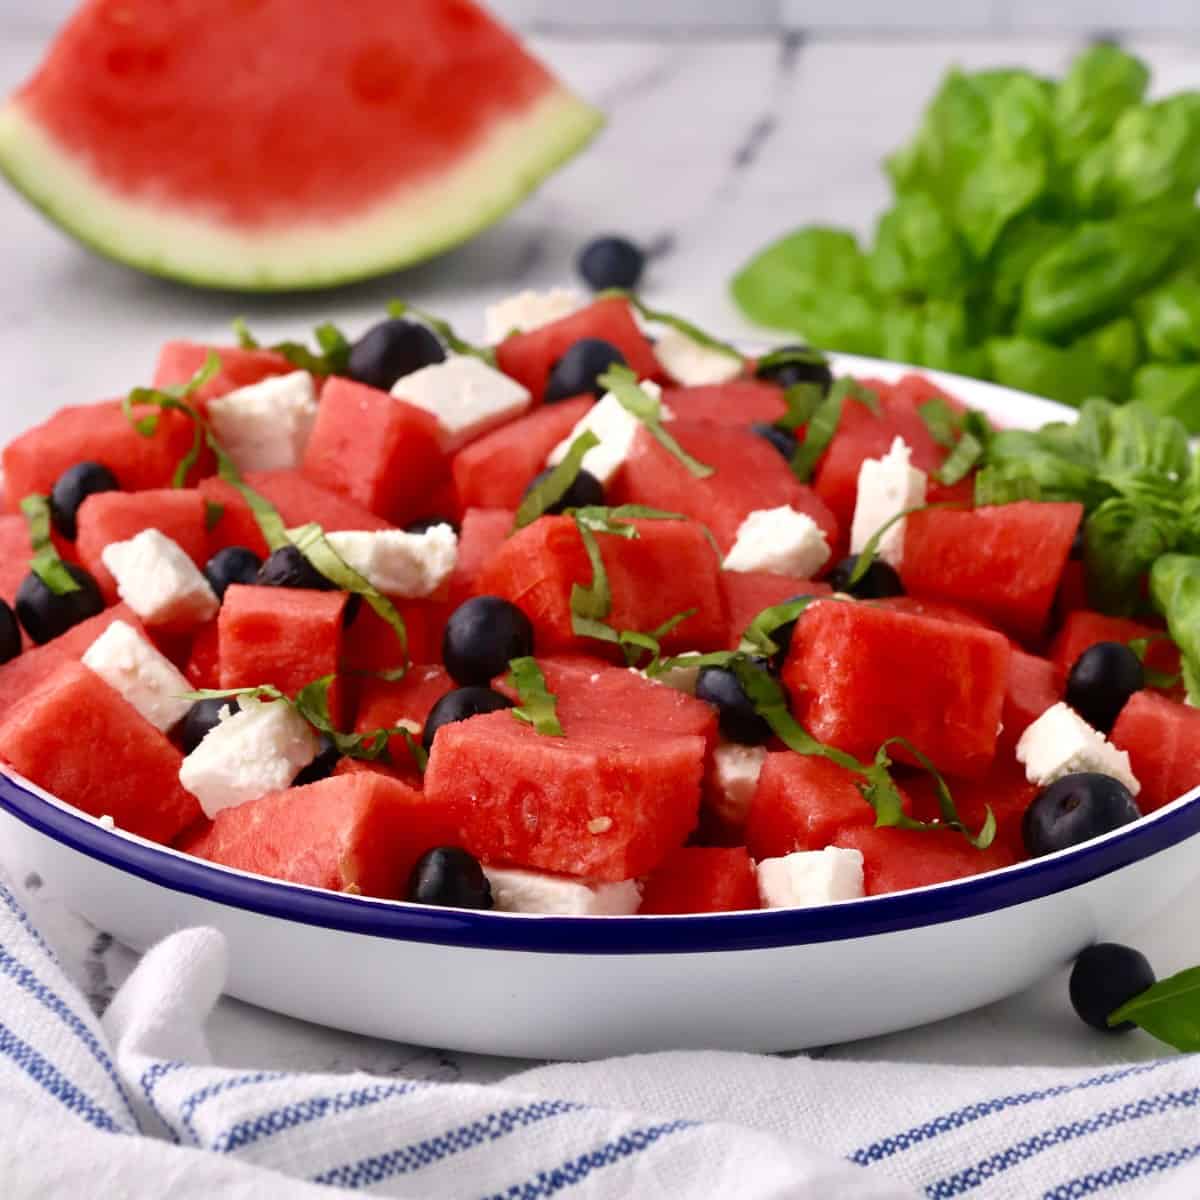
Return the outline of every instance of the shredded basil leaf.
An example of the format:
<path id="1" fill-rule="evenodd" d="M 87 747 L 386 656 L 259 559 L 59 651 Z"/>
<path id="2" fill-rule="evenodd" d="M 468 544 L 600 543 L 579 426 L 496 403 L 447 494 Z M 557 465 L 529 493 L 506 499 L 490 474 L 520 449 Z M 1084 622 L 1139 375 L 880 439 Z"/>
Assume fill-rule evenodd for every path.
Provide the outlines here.
<path id="1" fill-rule="evenodd" d="M 599 377 L 599 384 L 616 397 L 619 403 L 645 427 L 652 437 L 693 475 L 698 478 L 707 478 L 715 473 L 715 469 L 701 462 L 685 451 L 661 423 L 661 402 L 644 390 L 638 383 L 636 375 L 625 365 L 616 364 Z"/>
<path id="2" fill-rule="evenodd" d="M 803 483 L 809 482 L 819 460 L 831 443 L 840 423 L 845 401 L 850 392 L 849 381 L 840 378 L 809 419 L 804 439 L 799 444 L 791 461 L 791 468 L 795 476 Z"/>
<path id="3" fill-rule="evenodd" d="M 186 383 L 160 388 L 135 387 L 123 398 L 122 407 L 125 417 L 140 435 L 148 437 L 157 433 L 161 411 L 180 411 L 193 421 L 193 444 L 177 465 L 172 478 L 172 487 L 178 488 L 186 487 L 189 475 L 199 460 L 206 436 L 206 428 L 197 410 L 185 402 L 221 370 L 221 360 L 216 352 L 210 350 L 200 367 Z M 156 411 L 139 418 L 134 410 L 136 405 L 148 405 Z"/>
<path id="4" fill-rule="evenodd" d="M 206 500 L 205 503 L 205 521 L 206 531 L 210 532 L 213 531 L 223 518 L 225 511 L 225 506 L 220 503 Z"/>
<path id="5" fill-rule="evenodd" d="M 603 291 L 596 299 L 623 298 L 646 320 L 673 328 L 698 345 L 743 362 L 745 357 L 736 347 L 706 332 L 686 319 L 671 313 L 650 308 L 631 291 L 619 288 L 610 288 Z"/>
<path id="6" fill-rule="evenodd" d="M 780 645 L 773 640 L 772 635 L 779 629 L 798 619 L 801 614 L 818 598 L 807 596 L 766 608 L 758 613 L 742 635 L 742 643 L 749 646 L 752 650 L 769 658 L 778 653 L 781 649 Z"/>
<path id="7" fill-rule="evenodd" d="M 934 441 L 939 445 L 948 450 L 953 448 L 962 427 L 961 415 L 949 406 L 943 398 L 935 397 L 918 405 L 918 413 Z"/>
<path id="8" fill-rule="evenodd" d="M 957 507 L 954 502 L 941 502 L 934 504 L 924 504 L 896 513 L 886 521 L 873 533 L 857 556 L 856 564 L 847 581 L 847 590 L 863 579 L 877 556 L 882 539 L 891 528 L 908 517 L 920 512 Z"/>
<path id="9" fill-rule="evenodd" d="M 650 632 L 622 631 L 618 634 L 618 641 L 624 653 L 627 666 L 636 668 L 639 664 L 642 654 L 649 653 L 651 657 L 645 668 L 647 672 L 661 659 L 661 640 L 697 612 L 697 608 L 690 608 L 674 615 Z"/>
<path id="10" fill-rule="evenodd" d="M 445 344 L 455 354 L 472 356 L 480 359 L 492 367 L 496 366 L 496 357 L 493 348 L 476 346 L 459 337 L 448 322 L 428 312 L 401 300 L 393 300 L 387 304 L 387 311 L 390 316 L 396 318 L 413 317 L 430 328 Z"/>
<path id="11" fill-rule="evenodd" d="M 543 672 L 533 657 L 521 657 L 510 661 L 509 683 L 517 691 L 521 704 L 510 711 L 514 717 L 531 725 L 540 736 L 565 737 L 556 712 L 556 697 L 548 690 Z"/>
<path id="12" fill-rule="evenodd" d="M 314 329 L 314 337 L 319 348 L 315 352 L 303 343 L 288 339 L 265 347 L 280 355 L 296 368 L 317 375 L 345 375 L 348 371 L 351 343 L 340 328 L 331 322 L 323 322 Z M 262 345 L 250 331 L 244 318 L 238 317 L 232 323 L 240 348 L 250 350 L 261 349 Z"/>
<path id="13" fill-rule="evenodd" d="M 260 344 L 251 332 L 245 319 L 239 316 L 230 323 L 237 339 L 239 348 L 245 350 L 256 350 L 261 348 Z"/>
<path id="14" fill-rule="evenodd" d="M 784 392 L 784 400 L 787 407 L 785 414 L 774 423 L 776 427 L 790 433 L 794 432 L 808 423 L 819 408 L 824 398 L 824 390 L 821 385 L 813 382 L 801 382 L 788 387 Z"/>
<path id="15" fill-rule="evenodd" d="M 964 479 L 983 457 L 984 447 L 972 433 L 964 432 L 962 436 L 946 459 L 937 473 L 938 482 L 946 486 L 952 486 Z"/>
<path id="16" fill-rule="evenodd" d="M 1026 500 L 1038 501 L 1042 498 L 1040 485 L 1031 472 L 1015 464 L 1007 467 L 991 466 L 982 467 L 975 476 L 973 502 L 976 507 L 995 506 L 1008 504 Z"/>
<path id="17" fill-rule="evenodd" d="M 259 686 L 224 689 L 199 689 L 182 693 L 179 698 L 193 702 L 212 700 L 247 698 L 271 702 L 278 701 L 289 701 L 282 691 L 273 685 L 259 685 Z"/>
<path id="18" fill-rule="evenodd" d="M 45 495 L 34 493 L 25 497 L 20 504 L 20 509 L 26 520 L 33 553 L 29 564 L 31 572 L 55 595 L 61 596 L 81 591 L 79 583 L 72 577 L 53 542 L 50 503 Z"/>
<path id="19" fill-rule="evenodd" d="M 727 667 L 734 659 L 739 657 L 739 651 L 717 651 L 702 654 L 694 653 L 687 653 L 659 660 L 646 668 L 646 674 L 652 678 L 663 676 L 677 669 L 703 669 L 707 667 Z"/>
<path id="20" fill-rule="evenodd" d="M 1113 1011 L 1106 1020 L 1111 1027 L 1130 1021 L 1159 1040 L 1183 1052 L 1191 1053 L 1200 1050 L 1200 967 L 1192 967 L 1160 981 Z"/>
<path id="21" fill-rule="evenodd" d="M 592 431 L 585 431 L 574 439 L 564 458 L 549 475 L 533 488 L 523 499 L 516 512 L 513 527 L 514 532 L 537 520 L 566 495 L 577 479 L 587 452 L 600 444 L 600 440 Z"/>

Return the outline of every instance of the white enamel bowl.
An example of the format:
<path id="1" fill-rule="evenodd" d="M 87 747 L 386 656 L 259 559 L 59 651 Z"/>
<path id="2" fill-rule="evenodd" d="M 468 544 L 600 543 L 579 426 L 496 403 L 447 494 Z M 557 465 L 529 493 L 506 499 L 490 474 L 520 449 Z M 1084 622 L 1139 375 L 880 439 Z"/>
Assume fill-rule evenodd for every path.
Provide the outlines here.
<path id="1" fill-rule="evenodd" d="M 1068 851 L 965 880 L 815 909 L 672 917 L 553 918 L 437 909 L 328 893 L 228 870 L 111 830 L 19 780 L 0 776 L 0 835 L 7 859 L 50 878 L 75 909 L 135 948 L 143 949 L 174 930 L 206 924 L 224 931 L 230 946 L 231 995 L 303 1019 L 381 1037 L 484 1053 L 574 1059 L 681 1047 L 778 1051 L 872 1036 L 942 1018 L 1014 994 L 1070 960 L 1085 946 L 1154 915 L 1200 874 L 1200 789 L 1128 827 Z M 979 382 L 927 372 L 964 400 L 1009 425 L 1034 425 L 1064 416 L 1064 410 L 1041 400 Z M 836 363 L 841 371 L 894 379 L 905 368 L 847 356 Z"/>

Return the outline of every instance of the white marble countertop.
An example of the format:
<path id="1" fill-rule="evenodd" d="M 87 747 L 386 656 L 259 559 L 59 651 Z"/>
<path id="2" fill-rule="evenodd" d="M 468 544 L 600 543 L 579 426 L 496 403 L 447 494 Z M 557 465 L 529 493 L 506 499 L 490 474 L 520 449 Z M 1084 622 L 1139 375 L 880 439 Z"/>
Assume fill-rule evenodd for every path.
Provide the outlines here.
<path id="1" fill-rule="evenodd" d="M 616 229 L 656 249 L 646 288 L 647 297 L 728 335 L 750 332 L 726 298 L 725 281 L 764 240 L 804 221 L 828 221 L 866 230 L 887 199 L 879 162 L 913 127 L 922 104 L 947 65 L 1022 65 L 1054 72 L 1078 46 L 1074 38 L 802 42 L 796 37 L 669 41 L 539 37 L 533 45 L 577 88 L 609 112 L 610 123 L 597 142 L 502 225 L 433 264 L 337 293 L 281 298 L 252 298 L 197 292 L 149 279 L 90 256 L 53 230 L 9 192 L 0 191 L 0 358 L 7 380 L 0 403 L 0 441 L 61 406 L 117 395 L 148 378 L 158 344 L 174 335 L 220 340 L 234 315 L 243 315 L 267 338 L 302 333 L 321 319 L 334 318 L 354 334 L 381 315 L 386 299 L 402 295 L 479 333 L 483 303 L 524 286 L 545 286 L 571 280 L 573 255 L 588 236 Z M 927 1029 L 828 1051 L 828 1056 L 952 1062 L 1090 1062 L 1152 1055 L 1157 1047 L 1139 1035 L 1116 1042 L 1089 1035 L 1069 1012 L 1061 975 L 1015 999 Z M 216 1061 L 230 1065 L 368 1071 L 405 1076 L 486 1079 L 505 1075 L 515 1064 L 377 1042 L 312 1027 L 226 999 L 210 1031 Z M 28 879 L 19 862 L 7 864 L 98 1008 L 131 967 L 133 955 L 60 908 L 52 880 Z M 1161 975 L 1200 960 L 1200 890 L 1131 939 L 1152 956 Z M 1200 46 L 1175 40 L 1135 45 L 1153 62 L 1159 91 L 1200 86 Z M 0 17 L 0 91 L 22 79 L 41 51 L 33 35 L 5 35 Z"/>

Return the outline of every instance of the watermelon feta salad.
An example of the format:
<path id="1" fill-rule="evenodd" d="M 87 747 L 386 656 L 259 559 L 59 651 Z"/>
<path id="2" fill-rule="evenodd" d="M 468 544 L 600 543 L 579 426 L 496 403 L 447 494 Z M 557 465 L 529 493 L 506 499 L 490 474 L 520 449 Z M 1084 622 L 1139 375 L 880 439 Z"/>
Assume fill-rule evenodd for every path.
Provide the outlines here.
<path id="1" fill-rule="evenodd" d="M 1183 430 L 1149 412 L 1090 402 L 1076 424 L 1005 432 L 918 374 L 892 382 L 837 377 L 818 351 L 788 346 L 755 358 L 615 290 L 589 301 L 561 291 L 515 295 L 486 313 L 492 345 L 472 346 L 441 320 L 400 303 L 355 342 L 324 324 L 315 341 L 262 347 L 239 321 L 237 346 L 164 345 L 151 384 L 118 399 L 63 409 L 3 450 L 5 516 L 0 517 L 0 762 L 104 824 L 226 866 L 349 894 L 512 912 L 573 914 L 694 913 L 818 905 L 958 879 L 1073 845 L 1148 814 L 1200 783 L 1200 714 L 1193 707 L 1198 559 L 1190 557 L 1190 454 Z"/>

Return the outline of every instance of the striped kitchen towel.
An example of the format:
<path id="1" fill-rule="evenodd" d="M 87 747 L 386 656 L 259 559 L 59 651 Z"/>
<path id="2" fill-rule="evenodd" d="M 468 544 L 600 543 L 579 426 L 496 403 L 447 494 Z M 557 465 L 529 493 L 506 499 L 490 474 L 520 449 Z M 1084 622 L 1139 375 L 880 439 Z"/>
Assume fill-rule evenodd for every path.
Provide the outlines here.
<path id="1" fill-rule="evenodd" d="M 202 929 L 177 934 L 148 953 L 99 1021 L 11 892 L 0 882 L 0 1197 L 7 1199 L 165 1196 L 178 1200 L 312 1200 L 364 1191 L 383 1196 L 437 1198 L 770 1198 L 996 1197 L 1200 1196 L 1200 1061 L 1179 1057 L 1098 1071 L 1026 1068 L 980 1069 L 834 1062 L 710 1053 L 675 1053 L 542 1068 L 491 1086 L 221 1068 L 210 1060 L 203 1027 L 225 981 L 224 944 L 218 932 Z"/>

